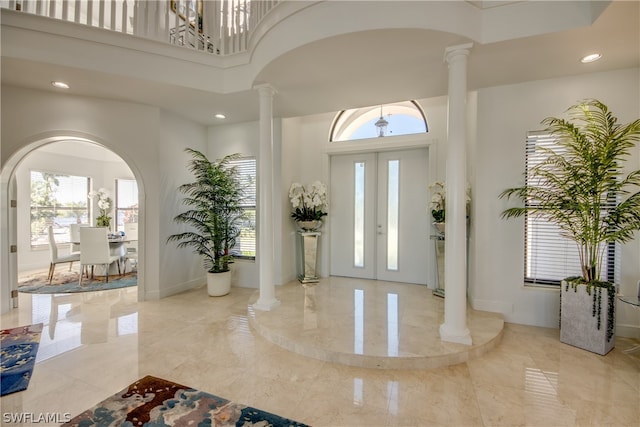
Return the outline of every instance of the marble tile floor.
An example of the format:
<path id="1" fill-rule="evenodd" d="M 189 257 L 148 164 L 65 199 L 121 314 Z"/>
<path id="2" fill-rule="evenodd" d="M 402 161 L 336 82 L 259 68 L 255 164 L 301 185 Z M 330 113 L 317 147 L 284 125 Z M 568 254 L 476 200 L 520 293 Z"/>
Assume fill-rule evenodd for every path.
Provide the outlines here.
<path id="1" fill-rule="evenodd" d="M 247 306 L 256 290 L 234 287 L 230 295 L 218 298 L 207 297 L 205 288 L 201 287 L 158 301 L 136 302 L 137 290 L 133 288 L 84 294 L 60 295 L 20 294 L 20 308 L 0 317 L 0 328 L 43 322 L 44 326 L 38 358 L 29 389 L 0 398 L 0 411 L 4 419 L 6 413 L 54 413 L 75 415 L 145 375 L 155 375 L 316 426 L 637 426 L 640 419 L 640 355 L 623 353 L 624 349 L 635 345 L 633 340 L 618 338 L 616 348 L 604 358 L 560 343 L 558 330 L 505 323 L 499 344 L 482 356 L 459 364 L 429 369 L 379 369 L 348 366 L 307 357 L 284 349 L 268 341 L 250 327 Z M 400 303 L 400 316 L 409 314 Z"/>
<path id="2" fill-rule="evenodd" d="M 318 284 L 293 284 L 277 288 L 277 298 L 282 304 L 278 310 L 271 311 L 249 310 L 249 322 L 253 329 L 266 339 L 284 348 L 303 355 L 321 360 L 359 367 L 391 369 L 424 369 L 458 364 L 479 357 L 498 345 L 502 336 L 504 323 L 501 315 L 467 309 L 467 322 L 473 342 L 471 346 L 441 341 L 438 326 L 444 322 L 444 299 L 434 296 L 431 290 L 423 286 L 340 277 L 331 277 Z M 257 291 L 250 303 L 259 299 Z"/>

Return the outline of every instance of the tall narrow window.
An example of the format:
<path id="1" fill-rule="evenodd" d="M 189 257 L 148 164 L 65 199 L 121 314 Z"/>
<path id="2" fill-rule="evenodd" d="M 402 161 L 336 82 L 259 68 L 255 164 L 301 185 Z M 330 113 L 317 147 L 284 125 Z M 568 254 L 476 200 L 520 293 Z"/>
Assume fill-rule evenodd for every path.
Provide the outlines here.
<path id="1" fill-rule="evenodd" d="M 128 179 L 116 179 L 116 209 L 117 231 L 124 231 L 124 223 L 138 223 L 138 188 L 136 180 Z"/>
<path id="2" fill-rule="evenodd" d="M 364 240 L 365 224 L 364 217 L 365 195 L 365 162 L 356 162 L 354 165 L 354 266 L 364 268 Z"/>
<path id="3" fill-rule="evenodd" d="M 243 210 L 243 216 L 239 219 L 240 235 L 232 252 L 233 256 L 237 258 L 255 259 L 256 253 L 256 169 L 256 158 L 243 158 L 230 161 L 230 166 L 235 167 L 244 190 L 243 198 L 241 202 L 241 206 Z"/>
<path id="4" fill-rule="evenodd" d="M 73 223 L 88 223 L 89 211 L 87 200 L 90 182 L 89 177 L 67 175 L 37 171 L 31 171 L 30 177 L 31 193 L 30 218 L 31 224 L 31 247 L 36 247 L 48 244 L 48 226 L 52 226 L 56 243 L 68 243 L 70 238 L 69 225 Z"/>
<path id="5" fill-rule="evenodd" d="M 581 276 L 578 246 L 575 242 L 562 236 L 559 226 L 544 219 L 525 214 L 525 282 L 531 283 L 557 285 L 565 278 L 572 276 Z M 549 156 L 546 150 L 551 149 L 557 153 L 562 154 L 561 149 L 556 142 L 555 138 L 547 132 L 536 131 L 527 133 L 526 156 L 526 185 L 538 185 L 531 171 L 536 166 Z M 602 246 L 606 254 L 601 269 L 601 277 L 607 280 L 615 281 L 617 258 L 616 244 L 607 244 L 606 248 Z M 616 195 L 611 195 L 611 202 L 615 202 Z M 530 206 L 530 201 L 525 203 Z"/>
<path id="6" fill-rule="evenodd" d="M 388 164 L 387 203 L 387 269 L 393 271 L 398 271 L 398 225 L 399 221 L 398 217 L 399 209 L 399 160 L 389 160 Z"/>

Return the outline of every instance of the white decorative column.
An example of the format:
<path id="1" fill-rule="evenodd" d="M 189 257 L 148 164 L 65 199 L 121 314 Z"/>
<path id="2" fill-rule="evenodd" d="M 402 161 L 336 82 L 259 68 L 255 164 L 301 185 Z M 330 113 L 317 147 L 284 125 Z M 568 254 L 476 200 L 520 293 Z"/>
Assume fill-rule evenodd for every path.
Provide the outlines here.
<path id="1" fill-rule="evenodd" d="M 445 249 L 445 264 L 446 290 L 444 323 L 440 325 L 440 336 L 443 341 L 472 345 L 471 335 L 466 323 L 467 293 L 467 254 L 466 199 L 466 114 L 467 79 L 467 60 L 472 43 L 446 48 L 445 57 L 449 70 L 448 93 L 448 144 L 446 160 L 446 207 L 447 211 L 445 231 L 446 240 Z"/>
<path id="2" fill-rule="evenodd" d="M 273 198 L 273 130 L 272 103 L 275 90 L 267 84 L 255 86 L 259 93 L 260 112 L 259 127 L 259 154 L 258 177 L 257 183 L 259 192 L 258 197 L 258 214 L 257 231 L 258 245 L 257 260 L 259 268 L 259 297 L 253 307 L 259 310 L 268 311 L 280 305 L 280 301 L 276 299 L 275 294 L 274 276 L 273 267 L 275 263 L 274 237 Z"/>

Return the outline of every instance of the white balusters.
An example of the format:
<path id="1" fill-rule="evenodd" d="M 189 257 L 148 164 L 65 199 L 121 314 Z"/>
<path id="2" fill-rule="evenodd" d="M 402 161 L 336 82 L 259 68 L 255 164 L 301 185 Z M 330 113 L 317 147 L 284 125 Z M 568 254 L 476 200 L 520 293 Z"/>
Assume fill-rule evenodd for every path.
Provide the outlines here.
<path id="1" fill-rule="evenodd" d="M 139 16 L 138 11 L 140 5 L 139 1 L 134 0 L 133 5 L 133 12 L 132 29 L 132 33 L 138 36 L 138 32 L 140 28 Z"/>
<path id="2" fill-rule="evenodd" d="M 123 33 L 127 33 L 127 16 L 128 16 L 127 12 L 128 6 L 128 1 L 124 0 L 122 6 L 122 13 L 121 32 Z"/>
<path id="3" fill-rule="evenodd" d="M 69 0 L 64 0 L 62 3 L 62 20 L 68 21 L 69 19 Z"/>
<path id="4" fill-rule="evenodd" d="M 151 21 L 153 24 L 154 29 L 153 36 L 154 34 L 154 39 L 161 40 L 162 40 L 162 38 L 160 30 L 161 29 L 160 22 L 161 24 L 160 17 L 160 3 L 156 2 L 155 4 L 154 11 L 154 16 L 152 20 Z"/>
<path id="5" fill-rule="evenodd" d="M 111 2 L 110 3 L 110 22 L 109 29 L 116 31 L 116 17 L 117 13 L 116 9 L 117 3 L 113 1 Z"/>
<path id="6" fill-rule="evenodd" d="M 164 40 L 170 43 L 209 53 L 224 55 L 242 52 L 247 49 L 249 33 L 280 0 L 207 0 L 202 2 L 195 0 L 158 1 L 132 0 L 0 0 L 0 7 L 111 30 L 157 40 Z"/>
<path id="7" fill-rule="evenodd" d="M 81 3 L 79 0 L 75 0 L 74 3 L 74 22 L 79 23 L 80 23 L 81 7 Z"/>
<path id="8" fill-rule="evenodd" d="M 92 26 L 93 22 L 93 0 L 87 0 L 86 19 L 86 25 L 91 26 Z"/>
<path id="9" fill-rule="evenodd" d="M 98 16 L 98 27 L 101 28 L 105 28 L 105 4 L 104 0 L 99 0 L 99 2 L 98 9 L 99 7 Z"/>

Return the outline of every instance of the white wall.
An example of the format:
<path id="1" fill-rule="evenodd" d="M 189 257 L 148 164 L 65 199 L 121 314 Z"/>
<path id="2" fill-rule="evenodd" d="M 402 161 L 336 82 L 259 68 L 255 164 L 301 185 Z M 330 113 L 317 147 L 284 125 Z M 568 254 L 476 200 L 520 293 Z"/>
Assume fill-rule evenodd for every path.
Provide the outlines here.
<path id="1" fill-rule="evenodd" d="M 500 218 L 500 213 L 513 203 L 497 198 L 505 188 L 523 185 L 525 135 L 527 131 L 544 129 L 540 122 L 548 116 L 561 116 L 568 107 L 585 98 L 597 98 L 606 104 L 622 123 L 627 123 L 640 117 L 639 92 L 640 73 L 638 69 L 623 70 L 483 89 L 478 91 L 477 140 L 473 159 L 475 174 L 472 220 L 475 224 L 470 256 L 474 262 L 470 277 L 473 308 L 503 312 L 506 321 L 548 327 L 558 327 L 559 291 L 523 286 L 523 254 L 524 250 L 523 219 L 506 221 Z M 622 247 L 622 293 L 629 294 L 635 293 L 635 285 L 640 275 L 640 240 L 636 239 Z M 618 334 L 625 334 L 629 329 L 638 328 L 638 314 L 619 305 Z M 628 166 L 631 170 L 640 167 L 640 150 L 636 149 Z"/>
<path id="2" fill-rule="evenodd" d="M 186 147 L 196 148 L 215 158 L 234 152 L 258 157 L 258 124 L 254 122 L 206 129 L 189 121 L 148 106 L 2 86 L 1 166 L 4 186 L 8 169 L 12 171 L 23 148 L 54 136 L 73 135 L 89 138 L 109 148 L 125 160 L 142 186 L 141 227 L 145 237 L 141 243 L 144 259 L 144 298 L 159 298 L 203 282 L 204 276 L 199 260 L 187 250 L 178 250 L 165 243 L 167 236 L 177 229 L 171 219 L 180 209 L 180 196 L 175 189 L 190 178 L 185 166 L 189 158 L 183 151 Z M 507 187 L 521 184 L 524 167 L 524 138 L 527 130 L 541 129 L 540 121 L 545 117 L 561 115 L 568 106 L 585 97 L 599 97 L 624 123 L 640 117 L 639 94 L 640 71 L 632 69 L 483 89 L 470 99 L 470 112 L 477 110 L 477 117 L 471 117 L 469 123 L 477 127 L 477 133 L 470 138 L 469 170 L 473 193 L 470 244 L 470 286 L 471 302 L 475 308 L 502 312 L 508 322 L 554 327 L 558 325 L 558 291 L 523 286 L 523 223 L 501 220 L 500 214 L 508 205 L 497 196 Z M 311 116 L 275 120 L 275 176 L 280 186 L 276 197 L 280 199 L 276 239 L 280 238 L 277 285 L 295 279 L 295 229 L 289 217 L 288 187 L 294 181 L 306 183 L 317 179 L 328 183 L 329 175 L 328 134 L 334 113 Z M 430 127 L 430 157 L 434 158 L 433 179 L 444 177 L 444 160 L 446 156 L 446 97 L 422 101 Z M 631 294 L 640 275 L 640 241 L 636 239 L 623 247 L 622 293 Z M 618 307 L 618 334 L 639 331 L 637 313 L 625 307 Z M 253 262 L 238 264 L 237 285 L 257 287 L 257 268 Z M 0 228 L 3 254 L 8 241 L 5 210 Z M 321 248 L 320 274 L 328 275 L 327 248 Z M 6 311 L 7 276 L 2 272 L 3 307 Z M 640 169 L 640 151 L 636 150 L 629 168 Z"/>
<path id="3" fill-rule="evenodd" d="M 73 151 L 68 155 L 39 150 L 35 150 L 25 157 L 18 167 L 15 172 L 18 194 L 18 200 L 23 201 L 17 206 L 18 218 L 17 230 L 18 258 L 18 271 L 22 272 L 30 270 L 47 268 L 49 263 L 49 253 L 48 246 L 32 249 L 30 242 L 30 207 L 28 202 L 30 198 L 30 172 L 33 170 L 88 177 L 92 179 L 93 189 L 106 188 L 115 196 L 115 179 L 134 179 L 133 174 L 124 162 L 104 161 L 73 156 Z M 68 249 L 60 246 L 60 254 L 68 253 Z M 94 216 L 97 216 L 97 206 L 94 210 Z M 79 142 L 75 144 L 88 144 Z M 111 211 L 113 216 L 116 211 Z"/>
<path id="4" fill-rule="evenodd" d="M 378 138 L 371 140 L 360 140 L 348 142 L 329 142 L 329 133 L 336 112 L 300 117 L 283 119 L 283 163 L 282 182 L 283 190 L 281 204 L 284 215 L 282 264 L 284 272 L 288 272 L 292 281 L 296 276 L 296 228 L 294 223 L 289 217 L 292 208 L 288 196 L 288 188 L 294 182 L 309 184 L 317 180 L 329 185 L 330 179 L 330 156 L 342 153 L 365 151 L 384 151 L 403 148 L 407 148 L 407 144 L 412 145 L 429 146 L 429 180 L 444 179 L 445 171 L 446 145 L 447 100 L 446 96 L 437 98 L 417 100 L 424 110 L 429 129 L 428 134 L 415 137 Z M 329 255 L 331 224 L 325 216 L 319 247 L 318 272 L 322 278 L 330 274 Z M 432 267 L 433 274 L 428 283 L 435 285 L 435 272 Z"/>
<path id="5" fill-rule="evenodd" d="M 171 219 L 177 212 L 178 196 L 176 188 L 186 175 L 185 166 L 187 158 L 181 151 L 187 146 L 203 150 L 206 146 L 206 127 L 166 113 L 155 107 L 88 97 L 82 97 L 7 86 L 2 86 L 2 117 L 0 163 L 2 167 L 2 222 L 0 229 L 0 241 L 2 245 L 2 254 L 6 257 L 11 233 L 5 213 L 8 209 L 5 195 L 8 177 L 12 175 L 18 162 L 32 149 L 46 142 L 61 139 L 80 138 L 98 143 L 113 151 L 127 163 L 139 184 L 140 192 L 140 249 L 142 260 L 138 274 L 141 299 L 157 299 L 201 283 L 204 274 L 192 265 L 194 257 L 187 252 L 168 247 L 165 242 L 173 227 Z M 4 267 L 1 274 L 2 312 L 8 309 L 9 276 Z"/>
<path id="6" fill-rule="evenodd" d="M 259 150 L 259 121 L 210 127 L 208 131 L 208 148 L 206 153 L 211 160 L 218 159 L 230 154 L 238 153 L 244 157 L 254 157 L 258 162 Z M 259 268 L 256 260 L 237 259 L 234 263 L 232 270 L 232 286 L 259 288 Z M 274 186 L 274 197 L 279 197 L 280 190 L 281 174 L 283 170 L 281 159 L 281 138 L 282 127 L 280 119 L 274 118 L 273 127 L 274 162 L 273 166 Z M 276 236 L 275 241 L 275 254 L 276 260 L 281 257 L 282 251 L 280 244 L 282 240 L 277 237 L 281 235 L 282 220 L 274 220 L 274 224 L 270 225 L 274 230 Z M 274 284 L 279 285 L 287 282 L 289 278 L 284 278 L 281 269 L 276 265 L 274 269 Z M 274 218 L 282 218 L 278 204 L 274 204 Z M 260 173 L 258 165 L 258 185 L 260 185 Z"/>
<path id="7" fill-rule="evenodd" d="M 165 297 L 191 288 L 206 283 L 206 272 L 203 266 L 201 257 L 188 248 L 177 249 L 175 243 L 166 243 L 168 236 L 175 233 L 183 231 L 184 226 L 176 224 L 172 219 L 185 209 L 181 202 L 184 195 L 176 190 L 182 184 L 192 181 L 193 177 L 187 168 L 187 163 L 192 157 L 183 151 L 187 147 L 206 152 L 206 128 L 161 110 L 157 149 L 157 159 L 160 171 L 158 202 L 159 210 L 158 215 L 158 228 L 151 231 L 159 236 L 159 263 L 162 273 L 160 293 L 159 297 Z"/>

